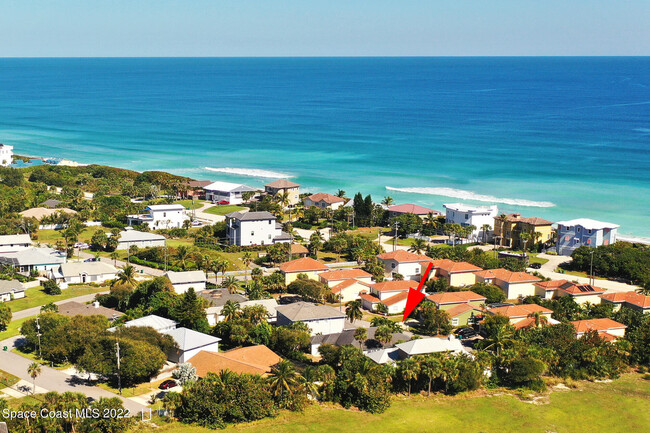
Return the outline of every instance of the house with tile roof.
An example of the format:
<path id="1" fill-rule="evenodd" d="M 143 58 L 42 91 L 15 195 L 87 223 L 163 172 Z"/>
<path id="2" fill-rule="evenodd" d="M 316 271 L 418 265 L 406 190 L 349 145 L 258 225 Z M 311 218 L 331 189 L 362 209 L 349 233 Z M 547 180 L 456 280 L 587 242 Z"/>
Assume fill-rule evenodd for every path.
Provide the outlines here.
<path id="1" fill-rule="evenodd" d="M 534 283 L 535 289 L 535 295 L 543 299 L 552 299 L 556 297 L 557 290 L 560 285 L 564 284 L 568 280 L 552 280 L 548 281 L 541 281 Z"/>
<path id="2" fill-rule="evenodd" d="M 485 312 L 481 307 L 468 303 L 458 304 L 445 310 L 449 316 L 451 325 L 454 326 L 470 326 L 478 324 L 480 320 L 482 320 Z"/>
<path id="3" fill-rule="evenodd" d="M 209 373 L 218 373 L 223 370 L 228 370 L 238 374 L 258 374 L 264 376 L 268 375 L 272 371 L 272 367 L 281 362 L 282 358 L 276 354 L 267 347 L 262 345 L 257 345 L 238 348 L 223 352 L 218 353 L 214 352 L 201 351 L 197 354 L 193 356 L 190 362 L 195 368 L 199 377 L 204 377 Z"/>
<path id="4" fill-rule="evenodd" d="M 446 311 L 449 315 L 452 326 L 461 326 L 472 325 L 478 322 L 483 315 L 483 311 L 481 306 L 485 303 L 486 297 L 482 296 L 470 291 L 462 291 L 458 292 L 441 292 L 428 295 L 426 299 L 432 302 L 440 309 Z"/>
<path id="5" fill-rule="evenodd" d="M 344 280 L 331 287 L 331 290 L 334 295 L 338 297 L 339 301 L 344 304 L 346 303 L 360 298 L 360 294 L 363 292 L 367 293 L 372 284 L 352 278 L 350 279 Z"/>
<path id="6" fill-rule="evenodd" d="M 361 269 L 339 269 L 335 270 L 331 270 L 318 274 L 320 281 L 330 287 L 333 287 L 346 280 L 353 279 L 370 284 L 372 281 L 372 275 Z"/>
<path id="7" fill-rule="evenodd" d="M 596 331 L 600 336 L 609 341 L 615 341 L 616 339 L 624 337 L 627 326 L 608 318 L 600 318 L 596 319 L 591 319 L 572 321 L 571 323 L 576 330 L 576 336 L 579 338 L 589 331 Z"/>
<path id="8" fill-rule="evenodd" d="M 524 327 L 530 327 L 532 322 L 528 319 L 535 319 L 531 317 L 534 313 L 538 313 L 546 318 L 547 324 L 559 324 L 557 320 L 551 318 L 553 311 L 537 304 L 522 304 L 520 305 L 511 305 L 492 308 L 488 308 L 486 312 L 492 315 L 501 315 L 509 318 L 511 324 L 517 329 Z"/>
<path id="9" fill-rule="evenodd" d="M 422 271 L 422 262 L 432 260 L 428 257 L 421 254 L 417 254 L 403 250 L 396 250 L 396 251 L 380 254 L 376 257 L 383 263 L 385 269 L 385 273 L 391 276 L 397 274 L 401 274 L 406 280 L 420 280 Z"/>
<path id="10" fill-rule="evenodd" d="M 281 326 L 286 325 L 290 325 L 297 322 L 303 322 L 309 327 L 312 335 L 338 333 L 343 331 L 346 317 L 345 313 L 335 308 L 325 305 L 318 305 L 306 302 L 297 302 L 287 305 L 280 305 L 276 307 L 277 315 L 277 325 Z"/>
<path id="11" fill-rule="evenodd" d="M 316 260 L 309 257 L 300 258 L 279 264 L 279 269 L 285 277 L 285 284 L 289 284 L 297 279 L 298 275 L 303 274 L 307 275 L 308 278 L 318 281 L 320 281 L 319 274 L 331 270 L 328 266 Z"/>
<path id="12" fill-rule="evenodd" d="M 633 291 L 626 292 L 621 292 L 605 294 L 600 296 L 603 303 L 609 303 L 614 304 L 614 311 L 618 311 L 623 306 L 635 310 L 640 311 L 645 314 L 650 312 L 650 297 Z"/>
<path id="13" fill-rule="evenodd" d="M 409 289 L 417 289 L 418 283 L 412 280 L 396 280 L 377 283 L 370 285 L 370 293 L 362 293 L 359 295 L 362 301 L 363 308 L 372 311 L 376 310 L 378 304 L 380 303 L 386 306 L 389 314 L 396 314 L 404 311 L 406 304 Z"/>
<path id="14" fill-rule="evenodd" d="M 455 287 L 462 287 L 475 284 L 476 280 L 474 273 L 481 270 L 481 268 L 470 263 L 466 262 L 459 262 L 447 259 L 429 260 L 433 264 L 431 276 L 438 278 L 445 278 L 449 281 L 449 285 Z M 422 262 L 420 267 L 425 268 L 429 264 L 426 262 Z"/>
<path id="15" fill-rule="evenodd" d="M 527 250 L 534 244 L 539 242 L 544 243 L 552 241 L 552 222 L 538 217 L 524 217 L 517 213 L 497 216 L 494 217 L 494 236 L 497 238 L 500 245 L 507 248 L 524 249 L 524 243 L 520 236 L 523 232 L 531 234 L 531 239 L 527 241 L 526 246 Z M 536 239 L 535 233 L 540 234 Z"/>
<path id="16" fill-rule="evenodd" d="M 557 287 L 556 294 L 557 298 L 568 296 L 572 297 L 578 304 L 584 304 L 588 302 L 592 304 L 598 304 L 602 302 L 601 295 L 605 294 L 605 289 L 587 284 L 576 283 L 564 280 L 560 280 L 564 282 Z"/>
<path id="17" fill-rule="evenodd" d="M 327 209 L 336 210 L 345 204 L 346 200 L 344 198 L 338 197 L 334 195 L 326 193 L 316 193 L 304 198 L 303 201 L 304 206 L 307 208 L 314 206 L 323 209 Z"/>
<path id="18" fill-rule="evenodd" d="M 265 185 L 265 192 L 272 196 L 283 193 L 286 193 L 288 198 L 289 206 L 294 206 L 300 202 L 299 191 L 300 185 L 294 182 L 284 179 L 279 179 Z"/>
<path id="19" fill-rule="evenodd" d="M 522 272 L 514 272 L 501 268 L 497 269 L 492 269 L 475 272 L 476 282 L 481 283 L 493 284 L 501 288 L 504 292 L 507 299 L 517 299 L 535 295 L 536 291 L 535 283 L 540 282 L 541 278 Z"/>
<path id="20" fill-rule="evenodd" d="M 387 208 L 389 214 L 389 218 L 396 217 L 405 214 L 413 214 L 423 218 L 431 214 L 434 216 L 438 216 L 441 215 L 441 212 L 436 210 L 413 204 L 403 204 L 399 205 L 391 206 Z"/>

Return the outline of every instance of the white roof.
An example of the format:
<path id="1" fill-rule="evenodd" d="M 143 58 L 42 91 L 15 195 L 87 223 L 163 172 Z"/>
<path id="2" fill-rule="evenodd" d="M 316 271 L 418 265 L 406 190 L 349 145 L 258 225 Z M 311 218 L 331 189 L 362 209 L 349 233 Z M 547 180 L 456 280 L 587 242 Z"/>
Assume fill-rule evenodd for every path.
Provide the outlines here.
<path id="1" fill-rule="evenodd" d="M 141 318 L 135 319 L 124 323 L 124 327 L 151 327 L 157 330 L 165 329 L 176 326 L 178 322 L 155 315 L 149 315 Z"/>
<path id="2" fill-rule="evenodd" d="M 207 190 L 225 192 L 234 192 L 238 191 L 242 192 L 251 191 L 256 191 L 256 189 L 247 186 L 242 184 L 238 184 L 227 182 L 218 181 L 212 183 L 202 189 Z"/>
<path id="3" fill-rule="evenodd" d="M 98 261 L 94 262 L 72 262 L 61 264 L 61 272 L 62 276 L 77 276 L 83 274 L 93 275 L 108 274 L 115 274 L 119 271 L 114 266 L 104 262 Z"/>
<path id="4" fill-rule="evenodd" d="M 396 347 L 410 356 L 421 354 L 425 354 L 450 351 L 451 352 L 465 352 L 466 350 L 459 340 L 452 336 L 443 338 L 439 337 L 433 337 L 417 339 L 395 345 Z"/>
<path id="5" fill-rule="evenodd" d="M 450 209 L 455 211 L 464 212 L 482 213 L 485 212 L 489 213 L 498 209 L 496 204 L 485 206 L 476 205 L 461 203 L 453 203 L 451 204 L 442 204 L 446 209 Z"/>
<path id="6" fill-rule="evenodd" d="M 198 270 L 196 271 L 182 271 L 180 272 L 168 271 L 166 275 L 172 284 L 196 283 L 199 282 L 206 282 L 206 274 L 202 271 Z"/>
<path id="7" fill-rule="evenodd" d="M 219 342 L 221 339 L 213 336 L 195 331 L 187 328 L 182 327 L 171 330 L 165 332 L 165 334 L 169 335 L 174 339 L 177 344 L 179 349 L 183 351 L 186 351 L 203 347 Z"/>
<path id="8" fill-rule="evenodd" d="M 607 228 L 611 229 L 618 228 L 619 225 L 611 223 L 599 221 L 587 218 L 581 218 L 565 221 L 561 221 L 557 222 L 558 226 L 561 225 L 570 227 L 573 226 L 580 226 L 586 229 L 598 230 Z"/>
<path id="9" fill-rule="evenodd" d="M 260 305 L 264 306 L 267 310 L 270 318 L 274 318 L 278 315 L 276 309 L 279 304 L 277 302 L 273 297 L 269 299 L 251 300 L 247 301 L 239 302 L 240 308 L 244 309 L 243 308 L 247 306 L 251 306 Z M 214 314 L 219 316 L 224 307 L 223 305 L 219 306 L 211 307 L 206 308 L 206 314 Z"/>
<path id="10" fill-rule="evenodd" d="M 3 263 L 16 266 L 41 265 L 58 264 L 66 263 L 66 254 L 51 248 L 39 248 L 31 247 L 23 250 L 14 252 L 0 253 L 0 263 Z"/>
<path id="11" fill-rule="evenodd" d="M 154 211 L 158 211 L 177 210 L 185 210 L 187 209 L 183 206 L 179 204 L 165 204 L 161 205 L 150 205 L 145 208 Z"/>
<path id="12" fill-rule="evenodd" d="M 399 359 L 399 349 L 396 347 L 386 349 L 382 349 L 366 353 L 366 356 L 376 363 L 379 364 L 393 363 Z"/>
<path id="13" fill-rule="evenodd" d="M 31 244 L 31 237 L 27 234 L 19 234 L 15 235 L 4 235 L 0 236 L 0 245 L 25 244 Z"/>
<path id="14" fill-rule="evenodd" d="M 120 232 L 119 242 L 129 242 L 146 241 L 165 240 L 166 238 L 162 235 L 157 234 L 148 232 L 143 232 L 135 230 L 125 230 Z"/>

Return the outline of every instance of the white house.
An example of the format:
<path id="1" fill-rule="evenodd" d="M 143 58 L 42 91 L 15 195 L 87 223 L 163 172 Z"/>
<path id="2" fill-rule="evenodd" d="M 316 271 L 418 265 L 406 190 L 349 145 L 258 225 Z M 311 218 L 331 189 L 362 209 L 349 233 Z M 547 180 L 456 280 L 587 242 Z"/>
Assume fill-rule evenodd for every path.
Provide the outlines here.
<path id="1" fill-rule="evenodd" d="M 13 252 L 26 249 L 31 247 L 32 242 L 29 234 L 18 234 L 16 235 L 4 235 L 0 236 L 0 252 Z"/>
<path id="2" fill-rule="evenodd" d="M 186 212 L 186 208 L 179 204 L 166 204 L 164 205 L 150 205 L 143 210 L 143 214 L 133 215 L 127 215 L 127 221 L 129 225 L 138 224 L 148 224 L 149 228 L 153 230 L 158 229 L 182 228 L 185 221 L 190 219 Z"/>
<path id="3" fill-rule="evenodd" d="M 202 188 L 205 192 L 205 199 L 214 203 L 224 201 L 234 205 L 243 203 L 242 193 L 247 192 L 255 192 L 256 189 L 245 185 L 218 181 L 210 184 Z"/>
<path id="4" fill-rule="evenodd" d="M 54 269 L 58 269 L 60 265 L 67 262 L 67 258 L 65 253 L 51 248 L 41 248 L 31 247 L 26 249 L 5 253 L 0 253 L 0 265 L 5 265 L 13 267 L 18 272 L 27 275 L 33 271 L 42 272 L 50 271 Z"/>
<path id="5" fill-rule="evenodd" d="M 278 243 L 287 243 L 291 242 L 291 236 L 282 231 L 282 226 L 277 222 L 277 218 L 269 212 L 264 211 L 262 212 L 233 212 L 226 215 L 227 233 L 228 243 L 232 245 L 244 246 L 253 245 L 268 245 Z"/>
<path id="6" fill-rule="evenodd" d="M 421 263 L 431 261 L 431 258 L 424 255 L 417 254 L 402 250 L 397 250 L 395 251 L 381 254 L 376 257 L 383 263 L 386 273 L 392 276 L 395 274 L 401 274 L 406 279 L 419 281 L 421 277 L 422 267 Z"/>
<path id="7" fill-rule="evenodd" d="M 263 306 L 267 311 L 269 315 L 267 321 L 273 324 L 277 322 L 277 313 L 276 309 L 278 305 L 277 301 L 273 298 L 268 299 L 252 300 L 238 302 L 241 309 L 242 309 L 248 306 Z M 207 307 L 205 310 L 207 319 L 210 326 L 214 326 L 219 322 L 223 321 L 224 317 L 221 313 L 225 305 Z"/>
<path id="8" fill-rule="evenodd" d="M 155 315 L 149 315 L 140 318 L 125 322 L 122 326 L 127 327 L 150 327 L 161 333 L 166 333 L 175 329 L 178 323 L 173 320 L 168 319 Z M 107 330 L 113 332 L 117 329 L 114 327 Z"/>
<path id="9" fill-rule="evenodd" d="M 360 293 L 363 308 L 372 311 L 376 309 L 377 305 L 381 303 L 386 306 L 389 314 L 395 314 L 404 311 L 406 304 L 409 289 L 417 289 L 418 283 L 412 280 L 396 280 L 394 281 L 386 281 L 370 285 L 370 293 Z"/>
<path id="10" fill-rule="evenodd" d="M 302 302 L 297 302 L 286 305 L 281 305 L 276 308 L 277 314 L 277 325 L 281 326 L 285 325 L 289 325 L 296 322 L 303 322 L 311 329 L 311 335 L 339 333 L 343 331 L 345 323 L 346 314 L 332 307 L 324 305 L 316 305 L 312 303 Z"/>
<path id="11" fill-rule="evenodd" d="M 120 232 L 117 249 L 122 250 L 128 249 L 130 246 L 134 245 L 139 248 L 158 247 L 164 247 L 166 238 L 162 235 L 134 230 L 130 227 L 127 227 L 126 230 Z"/>
<path id="12" fill-rule="evenodd" d="M 483 239 L 484 233 L 482 226 L 487 225 L 491 228 L 487 234 L 488 239 L 494 227 L 494 219 L 498 214 L 498 209 L 497 205 L 482 206 L 472 205 L 461 203 L 456 203 L 452 204 L 444 204 L 446 211 L 446 223 L 456 223 L 462 226 L 472 225 L 476 227 L 470 237 L 471 242 Z"/>
<path id="13" fill-rule="evenodd" d="M 116 278 L 118 271 L 112 264 L 98 261 L 92 262 L 73 262 L 61 264 L 59 268 L 51 271 L 51 277 L 59 282 L 65 284 L 86 283 L 95 283 L 100 284 L 108 280 L 112 280 Z"/>
<path id="14" fill-rule="evenodd" d="M 185 293 L 189 288 L 193 288 L 195 292 L 199 292 L 205 290 L 206 286 L 206 275 L 204 271 L 196 270 L 198 271 L 184 271 L 180 272 L 168 271 L 166 275 L 170 281 L 176 293 L 181 294 Z"/>
<path id="15" fill-rule="evenodd" d="M 0 165 L 4 166 L 8 166 L 12 164 L 13 160 L 13 146 L 2 144 L 0 144 Z"/>
<path id="16" fill-rule="evenodd" d="M 25 289 L 19 281 L 15 280 L 0 280 L 0 302 L 7 302 L 16 299 L 25 298 Z"/>
<path id="17" fill-rule="evenodd" d="M 313 206 L 323 209 L 329 209 L 336 210 L 345 204 L 345 199 L 337 196 L 326 193 L 318 193 L 309 196 L 303 199 L 303 203 L 306 208 Z"/>
<path id="18" fill-rule="evenodd" d="M 394 362 L 408 358 L 412 356 L 429 354 L 434 353 L 449 353 L 457 355 L 460 354 L 469 354 L 469 352 L 456 337 L 452 336 L 446 337 L 428 337 L 411 340 L 403 343 L 396 344 L 395 347 L 366 352 L 365 355 L 378 364 L 394 363 Z"/>
<path id="19" fill-rule="evenodd" d="M 598 221 L 586 218 L 565 221 L 557 222 L 557 241 L 556 246 L 558 255 L 570 256 L 574 250 L 581 246 L 585 246 L 593 248 L 604 245 L 609 245 L 616 242 L 617 230 L 619 226 L 611 223 Z"/>
<path id="20" fill-rule="evenodd" d="M 164 333 L 171 336 L 179 348 L 167 354 L 169 361 L 177 363 L 183 363 L 187 362 L 195 355 L 202 351 L 213 352 L 217 354 L 220 338 L 192 330 L 187 328 L 182 327 L 166 331 Z"/>

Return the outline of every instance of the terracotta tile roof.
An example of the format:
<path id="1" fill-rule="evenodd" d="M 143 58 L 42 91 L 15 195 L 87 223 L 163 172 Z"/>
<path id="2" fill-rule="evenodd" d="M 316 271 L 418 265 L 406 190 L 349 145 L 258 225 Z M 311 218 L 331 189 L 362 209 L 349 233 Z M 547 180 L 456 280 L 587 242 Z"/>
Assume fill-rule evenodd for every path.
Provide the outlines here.
<path id="1" fill-rule="evenodd" d="M 375 290 L 379 292 L 400 291 L 407 291 L 411 288 L 416 289 L 418 285 L 418 282 L 410 280 L 395 280 L 393 281 L 388 281 L 372 284 L 372 286 Z"/>
<path id="2" fill-rule="evenodd" d="M 290 248 L 291 248 L 291 254 L 306 254 L 310 251 L 303 245 L 299 244 L 292 244 Z"/>
<path id="3" fill-rule="evenodd" d="M 472 310 L 481 311 L 478 307 L 472 305 L 467 303 L 463 303 L 455 306 L 446 310 L 445 310 L 449 315 L 452 318 L 464 313 Z"/>
<path id="4" fill-rule="evenodd" d="M 513 223 L 518 222 L 526 223 L 532 225 L 539 226 L 550 225 L 554 224 L 552 222 L 538 217 L 522 217 L 521 214 L 507 214 L 507 222 Z M 498 215 L 495 219 L 499 219 Z"/>
<path id="5" fill-rule="evenodd" d="M 389 306 L 393 305 L 408 298 L 408 293 L 406 290 L 405 292 L 401 292 L 395 295 L 381 301 L 384 305 Z"/>
<path id="6" fill-rule="evenodd" d="M 570 282 L 566 282 L 558 287 L 558 289 L 572 295 L 577 296 L 590 295 L 601 294 L 605 292 L 605 290 L 601 288 L 587 284 L 577 284 Z"/>
<path id="7" fill-rule="evenodd" d="M 569 281 L 564 279 L 563 280 L 559 280 L 543 281 L 534 283 L 534 285 L 543 289 L 548 290 L 554 290 L 564 284 L 569 283 Z"/>
<path id="8" fill-rule="evenodd" d="M 276 189 L 295 188 L 300 187 L 300 185 L 298 184 L 285 179 L 279 179 L 277 180 L 267 184 L 265 184 L 265 187 L 276 188 Z"/>
<path id="9" fill-rule="evenodd" d="M 601 298 L 611 302 L 616 303 L 624 302 L 635 305 L 642 308 L 650 308 L 650 296 L 646 296 L 639 293 L 632 291 L 627 292 L 623 292 L 613 293 L 601 295 Z"/>
<path id="10" fill-rule="evenodd" d="M 449 273 L 472 272 L 481 271 L 482 269 L 470 263 L 466 262 L 457 262 L 452 260 L 446 259 L 441 259 L 437 260 L 432 260 L 433 266 L 435 268 L 442 269 Z"/>
<path id="11" fill-rule="evenodd" d="M 321 270 L 325 271 L 329 270 L 329 267 L 322 263 L 314 259 L 307 257 L 305 257 L 282 263 L 278 267 L 284 272 L 294 272 L 317 271 Z"/>
<path id="12" fill-rule="evenodd" d="M 511 318 L 522 317 L 526 317 L 530 314 L 535 312 L 539 312 L 543 314 L 550 314 L 554 312 L 551 310 L 536 304 L 524 304 L 518 305 L 507 306 L 492 308 L 487 311 L 495 315 L 502 315 Z"/>
<path id="13" fill-rule="evenodd" d="M 362 300 L 365 300 L 372 303 L 377 303 L 381 302 L 379 298 L 371 294 L 365 293 L 360 293 L 359 295 Z"/>
<path id="14" fill-rule="evenodd" d="M 626 329 L 627 326 L 608 318 L 601 318 L 597 319 L 590 319 L 574 321 L 571 322 L 575 328 L 577 333 L 581 334 L 592 330 L 597 331 L 600 333 L 614 329 Z"/>
<path id="15" fill-rule="evenodd" d="M 272 366 L 282 361 L 282 358 L 266 347 L 262 345 L 252 346 L 239 348 L 224 352 L 217 353 L 213 352 L 201 351 L 190 359 L 190 363 L 197 369 L 197 375 L 201 377 L 205 376 L 208 372 L 218 373 L 219 371 L 227 369 L 239 374 L 244 373 L 265 375 L 271 371 Z"/>
<path id="16" fill-rule="evenodd" d="M 533 317 L 527 317 L 517 322 L 513 325 L 516 330 L 527 328 L 535 327 L 535 318 Z"/>
<path id="17" fill-rule="evenodd" d="M 406 263 L 411 262 L 432 261 L 428 256 L 419 254 L 412 253 L 404 250 L 397 250 L 395 251 L 381 254 L 376 257 L 382 260 L 393 260 L 399 262 L 404 262 Z"/>
<path id="18" fill-rule="evenodd" d="M 311 200 L 313 202 L 318 202 L 323 201 L 329 204 L 332 204 L 341 202 L 345 202 L 345 199 L 326 193 L 317 193 L 307 197 L 307 199 Z"/>
<path id="19" fill-rule="evenodd" d="M 318 274 L 320 278 L 328 281 L 337 280 L 343 280 L 353 278 L 369 278 L 373 276 L 365 271 L 361 269 L 341 269 L 339 270 L 333 270 L 325 272 Z"/>
<path id="20" fill-rule="evenodd" d="M 352 279 L 345 280 L 336 285 L 331 288 L 331 292 L 334 294 L 338 293 L 343 290 L 355 284 L 359 284 L 364 286 L 367 287 L 371 287 L 371 285 L 367 283 L 351 278 Z"/>
<path id="21" fill-rule="evenodd" d="M 606 341 L 611 342 L 616 341 L 619 337 L 609 333 L 605 332 L 601 333 L 598 333 L 600 334 L 598 335 Z"/>
<path id="22" fill-rule="evenodd" d="M 404 213 L 411 213 L 417 215 L 425 215 L 429 213 L 440 214 L 439 211 L 413 204 L 403 204 L 392 206 L 387 209 L 389 212 Z"/>
<path id="23" fill-rule="evenodd" d="M 512 272 L 508 270 L 501 268 L 496 269 L 483 270 L 475 273 L 479 277 L 486 279 L 492 278 L 501 280 L 510 283 L 536 282 L 541 281 L 541 278 L 535 276 L 524 272 Z"/>
<path id="24" fill-rule="evenodd" d="M 438 304 L 453 304 L 466 303 L 472 301 L 485 301 L 486 297 L 482 296 L 471 291 L 461 291 L 457 292 L 441 292 L 432 294 L 427 296 L 427 300 L 428 299 Z"/>

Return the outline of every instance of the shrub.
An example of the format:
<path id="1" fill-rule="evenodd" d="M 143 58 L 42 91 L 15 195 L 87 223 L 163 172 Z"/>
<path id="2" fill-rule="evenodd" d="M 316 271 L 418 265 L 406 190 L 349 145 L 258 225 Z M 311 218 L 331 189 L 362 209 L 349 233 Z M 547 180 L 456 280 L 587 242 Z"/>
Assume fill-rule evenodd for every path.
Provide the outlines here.
<path id="1" fill-rule="evenodd" d="M 43 283 L 44 292 L 49 295 L 58 295 L 62 293 L 60 287 L 54 280 L 50 279 Z"/>

